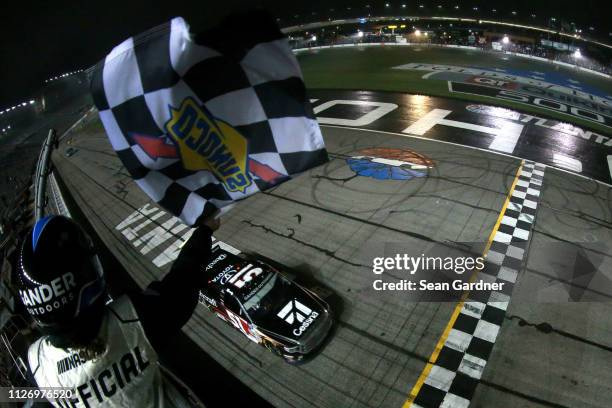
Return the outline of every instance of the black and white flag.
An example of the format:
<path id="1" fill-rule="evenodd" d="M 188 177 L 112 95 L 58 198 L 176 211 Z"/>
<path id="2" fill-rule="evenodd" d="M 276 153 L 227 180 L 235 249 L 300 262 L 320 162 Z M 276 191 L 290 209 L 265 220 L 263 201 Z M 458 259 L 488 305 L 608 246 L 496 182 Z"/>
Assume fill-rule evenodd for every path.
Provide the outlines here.
<path id="1" fill-rule="evenodd" d="M 152 30 L 128 39 L 113 49 L 94 69 L 91 86 L 94 102 L 114 150 L 138 185 L 156 202 L 189 225 L 234 202 L 288 180 L 291 176 L 323 163 L 328 160 L 320 130 L 306 93 L 299 66 L 286 40 L 274 22 L 269 17 L 256 14 L 236 18 L 227 25 L 195 35 L 190 34 L 188 24 L 180 17 Z"/>

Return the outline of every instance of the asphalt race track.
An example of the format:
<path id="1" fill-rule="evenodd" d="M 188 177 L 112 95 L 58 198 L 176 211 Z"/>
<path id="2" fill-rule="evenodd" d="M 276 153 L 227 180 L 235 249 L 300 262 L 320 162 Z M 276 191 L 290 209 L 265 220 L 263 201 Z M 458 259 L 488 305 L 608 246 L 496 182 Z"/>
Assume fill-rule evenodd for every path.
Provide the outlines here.
<path id="1" fill-rule="evenodd" d="M 612 147 L 612 129 L 606 135 L 544 117 L 524 114 L 504 108 L 492 107 L 475 103 L 467 103 L 451 99 L 387 92 L 318 90 L 309 92 L 319 121 L 323 124 L 340 125 L 392 132 L 403 133 L 486 149 L 531 160 L 586 176 L 612 185 L 611 171 L 607 160 Z"/>
<path id="2" fill-rule="evenodd" d="M 253 343 L 200 306 L 184 330 L 192 340 L 242 382 L 276 407 L 403 407 L 455 312 L 456 302 L 407 302 L 400 293 L 373 293 L 372 254 L 384 244 L 398 243 L 417 256 L 435 244 L 464 248 L 466 252 L 479 252 L 497 227 L 500 214 L 526 159 L 549 165 L 542 180 L 537 209 L 520 273 L 487 363 L 472 399 L 471 407 L 489 407 L 492 400 L 500 407 L 606 407 L 612 390 L 612 353 L 611 290 L 612 252 L 610 234 L 612 219 L 610 175 L 606 160 L 606 136 L 573 136 L 550 128 L 556 124 L 525 118 L 508 110 L 466 109 L 467 104 L 443 99 L 388 93 L 311 91 L 331 161 L 269 191 L 239 204 L 225 216 L 215 238 L 241 251 L 257 253 L 286 266 L 292 272 L 319 283 L 339 297 L 336 329 L 320 353 L 303 365 L 292 366 Z M 134 184 L 113 151 L 101 127 L 92 125 L 63 139 L 52 161 L 68 190 L 103 241 L 141 287 L 164 274 L 190 230 L 152 204 L 146 195 Z M 428 166 L 411 169 L 387 163 L 385 172 L 376 166 L 364 169 L 353 164 L 373 148 L 412 153 Z M 377 104 L 331 103 L 326 102 L 359 100 Z M 201 386 L 206 387 L 210 372 L 201 372 Z M 482 130 L 507 128 L 510 122 L 515 133 Z M 69 158 L 65 152 L 68 145 L 77 149 Z M 439 116 L 421 119 L 435 109 Z"/>

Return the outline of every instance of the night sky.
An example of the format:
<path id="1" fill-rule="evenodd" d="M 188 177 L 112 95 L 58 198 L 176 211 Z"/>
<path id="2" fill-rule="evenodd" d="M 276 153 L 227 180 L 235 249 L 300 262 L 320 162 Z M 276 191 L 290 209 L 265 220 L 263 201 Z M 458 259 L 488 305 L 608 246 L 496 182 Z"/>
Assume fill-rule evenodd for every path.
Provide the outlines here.
<path id="1" fill-rule="evenodd" d="M 22 101 L 28 98 L 41 87 L 45 79 L 66 72 L 89 67 L 104 56 L 111 48 L 130 36 L 162 23 L 176 16 L 184 16 L 193 28 L 203 27 L 214 23 L 232 11 L 262 6 L 281 18 L 281 26 L 291 25 L 300 22 L 361 15 L 366 4 L 371 5 L 372 15 L 380 15 L 387 11 L 400 13 L 400 3 L 408 3 L 408 13 L 422 3 L 434 10 L 436 4 L 442 4 L 450 10 L 455 3 L 467 11 L 473 5 L 493 7 L 493 3 L 499 3 L 501 7 L 513 7 L 547 13 L 546 6 L 555 7 L 551 15 L 561 15 L 591 24 L 599 24 L 600 31 L 610 30 L 610 13 L 604 11 L 606 2 L 598 0 L 564 1 L 537 1 L 530 0 L 498 1 L 424 0 L 420 1 L 398 0 L 387 0 L 392 5 L 390 9 L 384 9 L 384 0 L 358 0 L 354 1 L 338 0 L 283 1 L 267 0 L 208 0 L 130 1 L 93 1 L 69 2 L 60 0 L 39 2 L 13 0 L 3 4 L 0 73 L 2 84 L 0 95 L 0 109 Z"/>

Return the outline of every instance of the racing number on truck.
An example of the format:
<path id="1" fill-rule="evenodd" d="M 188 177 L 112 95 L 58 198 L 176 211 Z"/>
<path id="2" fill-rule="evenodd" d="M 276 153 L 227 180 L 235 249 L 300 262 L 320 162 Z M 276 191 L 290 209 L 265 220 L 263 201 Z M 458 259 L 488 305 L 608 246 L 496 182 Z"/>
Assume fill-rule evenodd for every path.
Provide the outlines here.
<path id="1" fill-rule="evenodd" d="M 247 283 L 253 280 L 257 276 L 262 273 L 262 269 L 258 267 L 254 269 L 252 264 L 249 264 L 232 277 L 228 281 L 238 288 L 241 288 Z"/>

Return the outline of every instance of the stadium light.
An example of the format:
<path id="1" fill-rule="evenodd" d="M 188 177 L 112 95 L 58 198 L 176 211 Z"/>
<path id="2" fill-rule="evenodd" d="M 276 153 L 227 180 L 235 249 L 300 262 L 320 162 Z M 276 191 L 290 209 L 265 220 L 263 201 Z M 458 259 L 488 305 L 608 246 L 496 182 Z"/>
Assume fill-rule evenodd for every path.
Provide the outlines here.
<path id="1" fill-rule="evenodd" d="M 576 49 L 573 54 L 573 57 L 577 59 L 583 58 L 582 57 L 582 55 L 580 49 Z"/>
<path id="2" fill-rule="evenodd" d="M 504 44 L 508 44 L 510 41 L 509 37 L 507 35 L 504 35 L 503 39 L 502 37 L 502 43 Z"/>
<path id="3" fill-rule="evenodd" d="M 29 103 L 30 105 L 35 103 L 35 101 L 34 100 L 30 100 Z"/>
<path id="4" fill-rule="evenodd" d="M 402 8 L 406 8 L 406 4 L 402 4 L 401 6 Z"/>
<path id="5" fill-rule="evenodd" d="M 420 36 L 421 34 L 420 30 L 416 29 L 418 30 L 415 30 L 414 34 L 416 35 L 414 36 Z"/>
<path id="6" fill-rule="evenodd" d="M 390 7 L 390 4 L 389 3 L 385 3 L 385 7 L 388 7 L 386 8 Z"/>

